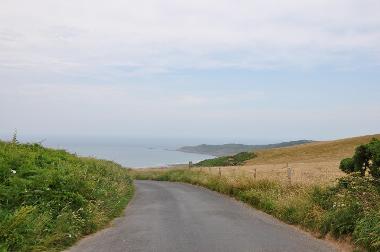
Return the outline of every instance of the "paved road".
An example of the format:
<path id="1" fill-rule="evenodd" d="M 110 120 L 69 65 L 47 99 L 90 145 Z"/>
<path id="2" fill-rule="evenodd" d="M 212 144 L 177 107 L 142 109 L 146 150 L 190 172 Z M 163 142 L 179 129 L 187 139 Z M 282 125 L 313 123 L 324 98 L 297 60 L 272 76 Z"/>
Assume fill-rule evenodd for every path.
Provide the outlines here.
<path id="1" fill-rule="evenodd" d="M 308 235 L 280 222 L 269 216 L 240 203 L 211 191 L 193 186 L 184 184 L 165 182 L 143 181 L 136 181 L 136 196 L 126 210 L 124 216 L 115 220 L 112 226 L 82 240 L 75 246 L 70 249 L 71 252 L 82 251 L 96 252 L 115 251 L 144 251 L 171 252 L 202 251 L 206 252 L 221 251 L 230 251 L 234 252 L 247 251 L 262 252 L 287 251 L 291 252 L 320 251 L 335 251 L 334 247 L 324 241 L 318 240 Z"/>

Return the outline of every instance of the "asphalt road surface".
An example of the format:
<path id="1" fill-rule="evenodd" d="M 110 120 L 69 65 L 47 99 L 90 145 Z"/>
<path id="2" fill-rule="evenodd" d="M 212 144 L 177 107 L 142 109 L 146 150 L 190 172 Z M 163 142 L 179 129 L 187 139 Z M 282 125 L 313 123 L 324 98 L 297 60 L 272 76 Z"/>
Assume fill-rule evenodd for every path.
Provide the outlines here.
<path id="1" fill-rule="evenodd" d="M 337 251 L 335 247 L 324 241 L 316 239 L 311 236 L 292 227 L 282 223 L 267 215 L 227 197 L 205 189 L 185 184 L 165 182 L 143 181 L 136 181 L 136 195 L 125 211 L 125 215 L 115 220 L 110 227 L 101 231 L 82 240 L 68 251 L 74 252 L 79 251 L 100 252 L 136 251 L 175 252 L 198 251 L 206 252 L 221 251 L 241 252 L 248 251 L 260 252 L 283 251 L 295 252 L 318 251 Z"/>

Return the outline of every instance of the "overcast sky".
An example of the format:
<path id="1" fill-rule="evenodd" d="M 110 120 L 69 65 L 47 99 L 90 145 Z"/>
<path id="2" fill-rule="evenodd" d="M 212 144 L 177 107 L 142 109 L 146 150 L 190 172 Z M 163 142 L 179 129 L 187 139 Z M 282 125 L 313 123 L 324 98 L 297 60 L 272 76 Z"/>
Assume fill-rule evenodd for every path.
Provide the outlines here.
<path id="1" fill-rule="evenodd" d="M 249 0 L 245 1 L 237 0 L 141 0 L 137 1 L 119 0 L 102 1 L 98 0 L 0 0 L 0 135 L 11 135 L 15 128 L 21 135 L 98 135 L 160 137 L 194 137 L 272 139 L 325 139 L 376 133 L 380 132 L 380 0 L 374 0 Z"/>

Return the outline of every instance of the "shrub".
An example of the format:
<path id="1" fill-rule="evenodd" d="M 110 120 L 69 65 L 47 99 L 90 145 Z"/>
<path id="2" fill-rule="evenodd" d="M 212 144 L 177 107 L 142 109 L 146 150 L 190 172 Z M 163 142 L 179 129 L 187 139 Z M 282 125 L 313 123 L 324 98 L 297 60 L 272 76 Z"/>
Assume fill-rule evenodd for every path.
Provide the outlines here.
<path id="1" fill-rule="evenodd" d="M 367 171 L 375 178 L 380 178 L 380 140 L 373 138 L 369 144 L 361 145 L 356 148 L 354 156 L 351 158 L 347 158 L 342 160 L 340 166 L 341 170 L 347 173 L 359 172 L 364 177 Z"/>
<path id="2" fill-rule="evenodd" d="M 204 160 L 197 163 L 196 166 L 210 167 L 223 166 L 235 166 L 244 164 L 245 161 L 252 159 L 256 157 L 256 154 L 252 152 L 242 152 L 235 155 L 231 156 L 218 157 L 218 158 Z"/>
<path id="3" fill-rule="evenodd" d="M 355 171 L 355 164 L 353 158 L 346 158 L 342 160 L 340 164 L 340 168 L 343 172 L 347 173 L 351 173 Z"/>
<path id="4" fill-rule="evenodd" d="M 347 203 L 348 205 L 343 203 L 334 205 L 333 209 L 331 209 L 326 213 L 326 217 L 322 224 L 321 228 L 321 232 L 324 234 L 331 232 L 335 237 L 339 237 L 343 235 L 347 235 L 352 234 L 356 226 L 356 222 L 363 216 L 363 212 L 361 206 L 358 204 L 351 204 Z"/>
<path id="5" fill-rule="evenodd" d="M 363 246 L 367 248 L 371 251 L 380 251 L 380 212 L 378 211 L 375 211 L 368 213 L 365 217 L 358 221 L 354 232 L 353 235 L 354 238 L 356 243 Z"/>
<path id="6" fill-rule="evenodd" d="M 132 181 L 127 170 L 112 162 L 90 158 L 80 158 L 64 151 L 45 148 L 38 144 L 20 144 L 16 141 L 6 143 L 0 141 L 0 251 L 33 251 L 60 250 L 75 242 L 80 237 L 95 231 L 106 224 L 113 218 L 119 215 L 131 196 L 133 191 Z"/>

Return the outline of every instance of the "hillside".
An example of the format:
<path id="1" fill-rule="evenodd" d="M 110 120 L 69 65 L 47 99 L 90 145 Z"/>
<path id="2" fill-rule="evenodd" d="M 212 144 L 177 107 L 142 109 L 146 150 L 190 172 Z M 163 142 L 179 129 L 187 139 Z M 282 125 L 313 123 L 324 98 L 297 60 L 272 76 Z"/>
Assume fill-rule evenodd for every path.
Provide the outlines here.
<path id="1" fill-rule="evenodd" d="M 282 143 L 263 145 L 254 145 L 234 144 L 212 145 L 203 144 L 196 146 L 185 146 L 176 150 L 182 152 L 202 154 L 211 155 L 219 157 L 221 156 L 232 155 L 242 152 L 247 152 L 254 151 L 260 149 L 268 149 L 292 146 L 314 142 L 310 140 L 297 140 L 299 141 L 282 142 Z"/>
<path id="2" fill-rule="evenodd" d="M 59 251 L 72 244 L 83 236 L 92 233 L 108 224 L 110 220 L 119 215 L 132 196 L 133 190 L 132 181 L 127 170 L 115 163 L 108 161 L 89 158 L 80 158 L 63 150 L 57 150 L 46 148 L 38 144 L 20 144 L 15 141 L 11 143 L 0 141 L 0 251 Z"/>
<path id="3" fill-rule="evenodd" d="M 367 144 L 372 138 L 376 138 L 380 139 L 380 133 L 375 135 L 371 135 L 349 138 L 331 141 L 326 141 L 314 142 L 295 146 L 271 149 L 267 150 L 256 150 L 255 153 L 257 157 L 247 162 L 246 165 L 267 164 L 290 163 L 311 162 L 315 163 L 322 162 L 340 162 L 341 159 L 352 156 L 356 147 L 361 144 Z"/>
<path id="4" fill-rule="evenodd" d="M 228 176 L 233 176 L 239 174 L 246 176 L 253 176 L 254 173 L 258 179 L 269 179 L 284 182 L 288 182 L 288 177 L 287 166 L 291 167 L 292 179 L 293 182 L 305 184 L 319 184 L 332 183 L 346 174 L 339 169 L 340 161 L 344 158 L 352 156 L 356 147 L 359 145 L 368 143 L 372 138 L 376 138 L 380 139 L 380 134 L 350 138 L 331 141 L 327 141 L 315 142 L 293 146 L 254 151 L 254 157 L 239 163 L 237 167 L 233 165 L 227 166 L 218 161 L 229 160 L 229 157 L 220 157 L 200 162 L 199 167 L 204 166 L 215 167 L 208 169 L 203 169 L 214 174 L 218 174 L 218 168 L 214 166 L 219 166 L 222 174 Z"/>

